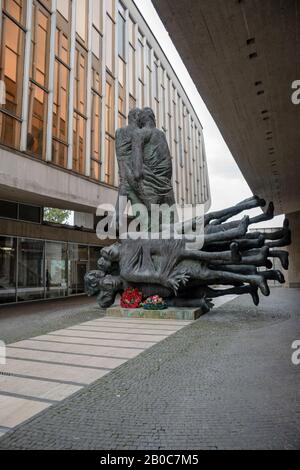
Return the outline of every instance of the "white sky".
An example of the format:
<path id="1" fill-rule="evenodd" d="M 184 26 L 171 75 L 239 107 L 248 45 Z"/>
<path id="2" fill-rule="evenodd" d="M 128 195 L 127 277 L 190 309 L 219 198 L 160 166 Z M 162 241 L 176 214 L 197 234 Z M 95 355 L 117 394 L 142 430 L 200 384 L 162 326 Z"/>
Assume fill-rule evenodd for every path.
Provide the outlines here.
<path id="1" fill-rule="evenodd" d="M 248 185 L 233 158 L 220 132 L 201 97 L 198 92 L 192 80 L 166 30 L 150 0 L 134 0 L 157 40 L 161 45 L 169 61 L 173 67 L 187 94 L 193 104 L 195 110 L 198 115 L 203 127 L 204 136 L 208 166 L 210 185 L 212 201 L 211 210 L 221 209 L 234 204 L 252 195 L 252 193 Z M 279 216 L 268 222 L 264 222 L 258 225 L 263 227 L 278 226 L 282 225 L 283 216 Z M 252 210 L 251 216 L 261 212 Z"/>

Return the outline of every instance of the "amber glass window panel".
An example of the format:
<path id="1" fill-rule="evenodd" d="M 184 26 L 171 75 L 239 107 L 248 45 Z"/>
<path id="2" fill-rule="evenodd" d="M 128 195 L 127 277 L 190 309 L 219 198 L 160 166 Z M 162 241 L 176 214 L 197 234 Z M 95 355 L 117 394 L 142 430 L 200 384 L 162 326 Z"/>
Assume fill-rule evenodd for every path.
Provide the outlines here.
<path id="1" fill-rule="evenodd" d="M 125 126 L 126 124 L 126 119 L 124 115 L 119 113 L 118 116 L 118 127 L 120 128 Z"/>
<path id="2" fill-rule="evenodd" d="M 86 42 L 87 30 L 87 22 L 88 4 L 87 0 L 76 0 L 76 31 L 79 36 L 83 41 L 84 42 Z"/>
<path id="3" fill-rule="evenodd" d="M 57 0 L 57 9 L 60 14 L 68 21 L 69 19 L 70 11 L 70 7 L 69 0 Z"/>
<path id="4" fill-rule="evenodd" d="M 103 0 L 92 0 L 92 21 L 96 28 L 100 31 L 102 31 L 102 14 Z"/>
<path id="5" fill-rule="evenodd" d="M 48 77 L 47 70 L 47 65 L 49 54 L 49 34 L 50 16 L 45 9 L 40 6 L 38 2 L 35 2 L 33 6 L 32 40 L 31 55 L 31 78 L 42 86 L 47 88 Z"/>
<path id="6" fill-rule="evenodd" d="M 3 9 L 9 13 L 15 20 L 24 26 L 25 25 L 26 7 L 26 1 L 24 0 L 3 0 Z"/>
<path id="7" fill-rule="evenodd" d="M 75 53 L 75 62 L 74 95 L 74 108 L 78 111 L 83 114 L 85 113 L 86 93 L 86 59 L 85 55 L 81 49 L 76 48 Z"/>
<path id="8" fill-rule="evenodd" d="M 85 172 L 85 142 L 86 124 L 86 120 L 81 116 L 74 111 L 73 122 L 73 170 L 82 174 L 86 173 Z"/>
<path id="9" fill-rule="evenodd" d="M 5 102 L 0 108 L 5 109 L 14 115 L 19 117 L 21 116 L 22 94 L 23 66 L 25 32 L 12 21 L 3 14 L 1 49 L 0 79 L 4 81 L 6 94 L 5 98 Z"/>
<path id="10" fill-rule="evenodd" d="M 136 107 L 136 101 L 134 97 L 130 95 L 129 98 L 129 109 L 132 109 Z"/>
<path id="11" fill-rule="evenodd" d="M 115 49 L 114 51 L 115 43 L 115 39 L 114 37 L 115 25 L 111 19 L 107 14 L 106 16 L 106 36 L 105 40 L 106 54 L 106 66 L 111 73 L 114 73 L 114 67 Z"/>
<path id="12" fill-rule="evenodd" d="M 66 144 L 59 142 L 53 138 L 52 147 L 52 162 L 62 167 L 66 168 L 67 166 L 67 157 L 68 147 Z"/>
<path id="13" fill-rule="evenodd" d="M 54 74 L 54 85 L 53 108 L 53 136 L 57 138 L 62 141 L 67 142 L 68 116 L 68 94 L 69 74 L 69 70 L 62 63 L 55 59 Z"/>
<path id="14" fill-rule="evenodd" d="M 0 142 L 4 145 L 15 148 L 19 148 L 20 144 L 20 139 L 21 123 L 16 119 L 4 113 L 0 112 Z"/>
<path id="15" fill-rule="evenodd" d="M 104 179 L 105 183 L 112 185 L 113 185 L 114 181 L 114 140 L 108 135 L 106 135 L 105 142 L 105 174 Z"/>
<path id="16" fill-rule="evenodd" d="M 126 115 L 125 114 L 125 92 L 124 88 L 120 85 L 119 86 L 119 90 L 118 105 L 118 109 L 119 113 Z"/>
<path id="17" fill-rule="evenodd" d="M 106 80 L 105 101 L 105 128 L 106 132 L 112 135 L 114 134 L 114 89 L 112 84 L 107 81 Z"/>
<path id="18" fill-rule="evenodd" d="M 66 64 L 68 64 L 69 60 L 69 40 L 66 32 L 57 27 L 56 31 L 55 42 L 55 55 L 62 61 Z"/>
<path id="19" fill-rule="evenodd" d="M 96 179 L 94 180 L 100 181 L 100 172 L 101 166 L 99 161 L 92 159 L 91 162 L 91 178 Z"/>
<path id="20" fill-rule="evenodd" d="M 101 94 L 101 77 L 99 68 L 99 64 L 95 61 L 95 63 L 93 63 L 92 70 L 92 86 L 95 91 L 100 94 Z"/>
<path id="21" fill-rule="evenodd" d="M 125 62 L 119 57 L 118 75 L 118 79 L 121 86 L 124 87 L 125 87 L 125 82 L 126 66 Z"/>
<path id="22" fill-rule="evenodd" d="M 99 161 L 100 159 L 100 148 L 101 126 L 101 97 L 94 92 L 92 95 L 92 117 L 91 122 L 92 120 L 91 133 L 91 142 L 92 158 L 93 158 Z"/>
<path id="23" fill-rule="evenodd" d="M 27 144 L 27 150 L 31 153 L 41 158 L 44 156 L 45 148 L 45 136 L 46 124 L 47 102 L 47 95 L 41 88 L 34 84 L 30 82 L 29 91 L 28 125 Z"/>

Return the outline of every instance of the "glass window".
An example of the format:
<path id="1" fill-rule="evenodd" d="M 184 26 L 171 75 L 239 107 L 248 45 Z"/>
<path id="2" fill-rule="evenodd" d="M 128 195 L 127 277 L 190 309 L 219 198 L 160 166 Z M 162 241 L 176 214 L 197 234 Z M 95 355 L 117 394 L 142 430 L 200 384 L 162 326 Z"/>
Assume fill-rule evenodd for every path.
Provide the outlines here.
<path id="1" fill-rule="evenodd" d="M 2 144 L 15 148 L 19 148 L 20 140 L 21 126 L 21 122 L 12 117 L 1 112 L 0 113 L 0 140 Z"/>
<path id="2" fill-rule="evenodd" d="M 49 15 L 38 3 L 34 3 L 33 8 L 32 40 L 31 55 L 31 72 L 30 77 L 43 87 L 47 87 L 48 78 L 47 73 L 47 65 L 49 54 L 49 24 L 50 20 Z"/>
<path id="3" fill-rule="evenodd" d="M 74 111 L 73 124 L 73 170 L 82 174 L 86 173 L 85 172 L 85 142 L 86 124 L 86 120 L 82 116 L 75 112 Z"/>
<path id="4" fill-rule="evenodd" d="M 6 96 L 6 104 L 1 106 L 6 109 L 15 116 L 21 116 L 21 96 L 20 89 L 22 89 L 22 69 L 23 65 L 21 57 L 23 56 L 24 32 L 14 23 L 8 18 L 4 16 L 3 19 L 2 44 L 1 76 L 1 79 L 5 82 Z"/>
<path id="5" fill-rule="evenodd" d="M 26 3 L 26 1 L 24 0 L 3 0 L 3 9 L 7 12 L 18 22 L 23 25 L 25 24 Z"/>
<path id="6" fill-rule="evenodd" d="M 112 185 L 114 184 L 114 140 L 111 136 L 107 135 L 106 134 L 105 143 L 105 174 L 104 179 L 105 183 Z"/>
<path id="7" fill-rule="evenodd" d="M 109 14 L 112 19 L 115 19 L 115 0 L 106 0 L 106 10 L 108 14 Z"/>
<path id="8" fill-rule="evenodd" d="M 15 219 L 17 219 L 18 215 L 18 207 L 17 203 L 8 201 L 4 201 L 0 200 L 0 217 Z"/>
<path id="9" fill-rule="evenodd" d="M 134 97 L 135 97 L 136 91 L 136 84 L 135 75 L 136 77 L 135 70 L 135 52 L 132 46 L 130 46 L 129 49 L 129 57 L 128 62 L 129 60 L 128 69 L 129 91 L 130 94 Z"/>
<path id="10" fill-rule="evenodd" d="M 57 0 L 57 9 L 62 15 L 66 20 L 69 20 L 69 15 L 70 9 L 69 0 Z"/>
<path id="11" fill-rule="evenodd" d="M 89 249 L 89 270 L 93 270 L 97 269 L 97 262 L 100 257 L 100 253 L 102 248 L 101 246 L 90 246 Z"/>
<path id="12" fill-rule="evenodd" d="M 67 65 L 68 65 L 69 61 L 69 40 L 66 33 L 61 30 L 61 29 L 57 28 L 56 30 L 55 45 L 55 55 L 63 62 Z"/>
<path id="13" fill-rule="evenodd" d="M 92 21 L 95 26 L 98 30 L 102 31 L 102 4 L 103 0 L 92 0 Z"/>
<path id="14" fill-rule="evenodd" d="M 16 238 L 6 237 L 0 237 L 0 303 L 16 302 L 16 261 L 17 243 Z"/>
<path id="15" fill-rule="evenodd" d="M 132 46 L 135 46 L 135 24 L 131 18 L 129 17 L 128 25 L 129 31 L 129 41 Z"/>
<path id="16" fill-rule="evenodd" d="M 101 36 L 99 32 L 93 27 L 92 30 L 92 51 L 95 56 L 99 59 L 100 59 L 101 55 Z"/>
<path id="17" fill-rule="evenodd" d="M 97 94 L 93 92 L 92 95 L 92 115 L 91 138 L 91 177 L 99 181 L 100 175 L 100 148 L 101 126 L 101 97 Z"/>
<path id="18" fill-rule="evenodd" d="M 47 94 L 39 87 L 31 82 L 29 92 L 28 124 L 27 145 L 27 150 L 41 159 L 45 152 L 45 135 L 46 123 L 47 101 Z"/>
<path id="19" fill-rule="evenodd" d="M 69 75 L 69 71 L 67 67 L 57 60 L 56 59 L 54 69 L 54 85 L 53 108 L 53 135 L 62 141 L 67 142 L 67 126 L 68 104 L 68 95 Z"/>
<path id="20" fill-rule="evenodd" d="M 105 40 L 106 52 L 106 66 L 111 73 L 114 73 L 114 59 L 115 53 L 114 49 L 115 45 L 115 41 L 114 34 L 115 26 L 111 18 L 107 15 L 106 16 L 106 36 Z"/>
<path id="21" fill-rule="evenodd" d="M 76 0 L 76 31 L 77 33 L 84 42 L 86 42 L 87 28 L 87 0 Z"/>
<path id="22" fill-rule="evenodd" d="M 138 76 L 139 78 L 143 83 L 144 79 L 144 53 L 143 38 L 140 32 L 138 32 Z"/>
<path id="23" fill-rule="evenodd" d="M 74 89 L 74 108 L 81 113 L 85 114 L 86 92 L 86 60 L 85 53 L 80 49 L 76 47 L 75 54 L 75 66 Z"/>
<path id="24" fill-rule="evenodd" d="M 84 292 L 84 277 L 87 271 L 88 267 L 88 247 L 83 245 L 69 244 L 69 268 L 68 272 L 69 280 L 69 294 L 76 294 Z"/>
<path id="25" fill-rule="evenodd" d="M 18 301 L 39 299 L 44 298 L 44 241 L 27 239 L 23 238 L 19 240 L 18 259 Z"/>
<path id="26" fill-rule="evenodd" d="M 120 57 L 125 58 L 125 20 L 121 13 L 119 11 L 118 18 L 118 53 Z"/>
<path id="27" fill-rule="evenodd" d="M 19 219 L 24 221 L 28 221 L 37 223 L 41 223 L 41 208 L 37 206 L 26 205 L 24 204 L 19 204 Z"/>
<path id="28" fill-rule="evenodd" d="M 67 243 L 59 242 L 46 242 L 45 253 L 45 261 L 46 267 L 45 276 L 46 298 L 61 297 L 67 295 L 68 291 L 68 284 L 67 280 L 68 272 L 67 249 Z"/>
<path id="29" fill-rule="evenodd" d="M 106 132 L 111 134 L 112 136 L 114 133 L 114 88 L 112 84 L 108 81 L 106 81 L 105 100 L 105 126 Z"/>

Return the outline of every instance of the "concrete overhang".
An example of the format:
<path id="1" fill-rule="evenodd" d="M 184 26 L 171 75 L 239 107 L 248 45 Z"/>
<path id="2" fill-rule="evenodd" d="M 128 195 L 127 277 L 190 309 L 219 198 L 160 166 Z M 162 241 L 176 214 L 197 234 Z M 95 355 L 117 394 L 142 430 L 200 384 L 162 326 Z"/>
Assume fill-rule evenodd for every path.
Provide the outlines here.
<path id="1" fill-rule="evenodd" d="M 292 83 L 296 80 L 300 80 L 300 0 L 152 0 L 181 57 L 222 134 L 249 185 L 254 193 L 274 202 L 277 214 L 300 211 L 300 105 L 292 104 Z"/>
<path id="2" fill-rule="evenodd" d="M 0 148 L 0 199 L 17 201 L 26 203 L 85 212 L 95 213 L 96 209 L 99 204 L 115 204 L 117 197 L 117 191 L 111 187 L 95 183 L 88 179 L 46 163 L 37 159 L 29 157 Z"/>

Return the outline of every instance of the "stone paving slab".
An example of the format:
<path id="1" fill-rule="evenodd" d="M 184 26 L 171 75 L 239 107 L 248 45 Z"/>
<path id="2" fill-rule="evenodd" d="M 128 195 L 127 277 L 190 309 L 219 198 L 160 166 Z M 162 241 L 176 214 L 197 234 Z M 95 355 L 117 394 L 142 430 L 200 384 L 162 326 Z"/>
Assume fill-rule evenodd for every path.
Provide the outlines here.
<path id="1" fill-rule="evenodd" d="M 158 342 L 177 331 L 188 323 L 182 322 L 171 322 L 167 320 L 162 323 L 150 324 L 136 319 L 128 322 L 124 319 L 114 322 L 105 322 L 103 317 L 94 318 L 86 312 L 87 317 L 94 320 L 65 328 L 9 344 L 6 349 L 7 365 L 0 365 L 0 432 L 3 434 L 40 411 L 68 397 L 86 385 L 100 378 Z"/>
<path id="2" fill-rule="evenodd" d="M 259 307 L 254 307 L 246 296 L 235 299 L 208 314 L 148 349 L 105 376 L 57 404 L 43 411 L 0 439 L 0 449 L 231 449 L 300 449 L 300 367 L 291 363 L 291 344 L 296 339 L 300 339 L 300 289 L 272 289 L 270 298 L 263 298 Z"/>

